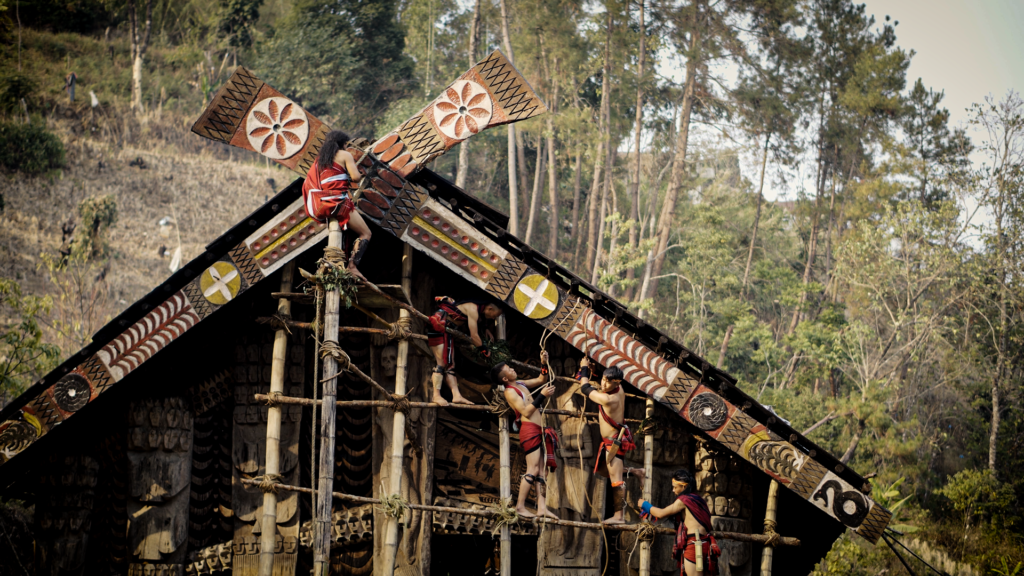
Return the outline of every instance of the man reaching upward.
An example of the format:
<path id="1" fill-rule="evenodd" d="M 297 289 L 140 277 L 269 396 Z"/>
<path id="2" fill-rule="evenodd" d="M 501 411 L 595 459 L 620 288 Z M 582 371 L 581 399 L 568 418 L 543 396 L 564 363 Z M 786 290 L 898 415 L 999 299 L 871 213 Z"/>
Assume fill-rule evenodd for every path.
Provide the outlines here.
<path id="1" fill-rule="evenodd" d="M 521 479 L 516 510 L 521 517 L 529 518 L 536 516 L 524 506 L 532 485 L 537 487 L 537 516 L 547 517 L 557 519 L 557 516 L 548 510 L 546 504 L 546 471 L 557 467 L 554 452 L 557 445 L 557 435 L 553 429 L 544 427 L 541 409 L 555 391 L 553 384 L 548 383 L 548 355 L 546 351 L 541 351 L 541 360 L 543 368 L 540 377 L 527 380 L 517 380 L 518 376 L 514 369 L 502 361 L 491 369 L 491 378 L 495 385 L 505 386 L 504 397 L 515 413 L 517 426 L 521 424 L 520 445 L 526 457 L 527 471 Z M 542 451 L 546 456 L 546 461 L 542 463 Z M 542 385 L 539 390 L 530 391 Z"/>
<path id="2" fill-rule="evenodd" d="M 625 501 L 625 484 L 622 473 L 638 475 L 642 484 L 646 475 L 643 468 L 625 468 L 622 453 L 630 451 L 636 448 L 631 431 L 624 423 L 625 393 L 621 385 L 623 377 L 622 370 L 614 366 L 607 368 L 603 373 L 599 390 L 590 384 L 590 361 L 584 356 L 580 367 L 581 391 L 585 396 L 599 405 L 599 421 L 602 437 L 602 441 L 595 465 L 595 473 L 611 478 L 613 515 L 604 521 L 605 524 L 622 524 Z"/>

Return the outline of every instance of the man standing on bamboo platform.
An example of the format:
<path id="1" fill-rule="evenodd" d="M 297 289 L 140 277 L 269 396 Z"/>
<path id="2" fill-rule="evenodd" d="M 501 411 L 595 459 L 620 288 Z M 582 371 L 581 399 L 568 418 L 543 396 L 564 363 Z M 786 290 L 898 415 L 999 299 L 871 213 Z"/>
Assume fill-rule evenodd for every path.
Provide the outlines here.
<path id="1" fill-rule="evenodd" d="M 622 454 L 637 448 L 631 432 L 624 422 L 625 393 L 622 387 L 623 371 L 614 365 L 603 372 L 599 390 L 590 384 L 591 374 L 589 360 L 584 356 L 578 375 L 581 381 L 581 393 L 598 405 L 602 442 L 596 459 L 594 472 L 611 479 L 613 515 L 602 522 L 606 524 L 624 524 L 623 512 L 625 501 L 625 483 L 622 475 L 632 473 L 639 477 L 641 485 L 645 477 L 644 468 L 625 468 Z"/>
<path id="2" fill-rule="evenodd" d="M 513 430 L 520 428 L 520 444 L 526 458 L 527 470 L 521 479 L 516 510 L 520 517 L 530 518 L 536 516 L 558 519 L 546 506 L 546 470 L 557 468 L 554 452 L 559 442 L 554 428 L 544 427 L 542 409 L 555 390 L 554 385 L 549 382 L 548 352 L 541 351 L 542 372 L 539 377 L 527 380 L 518 380 L 518 375 L 512 367 L 503 362 L 494 366 L 491 371 L 493 384 L 505 387 L 504 397 L 517 416 Z M 536 515 L 524 507 L 532 485 L 537 488 L 537 511 Z M 543 385 L 539 390 L 532 390 Z"/>
<path id="3" fill-rule="evenodd" d="M 638 501 L 638 506 L 641 510 L 642 517 L 652 516 L 657 519 L 670 517 L 674 520 L 677 530 L 676 539 L 673 549 L 673 556 L 678 562 L 680 569 L 680 576 L 717 576 L 720 550 L 714 538 L 710 533 L 712 529 L 711 514 L 705 500 L 692 492 L 695 485 L 694 477 L 686 469 L 674 472 L 672 479 L 672 491 L 678 497 L 667 508 L 659 508 L 642 499 Z"/>
<path id="4" fill-rule="evenodd" d="M 446 407 L 448 403 L 441 395 L 442 384 L 446 380 L 452 392 L 452 404 L 474 404 L 461 395 L 455 372 L 453 337 L 445 329 L 450 325 L 459 326 L 468 325 L 469 335 L 478 352 L 486 358 L 490 356 L 490 352 L 483 344 L 479 328 L 484 319 L 494 320 L 502 314 L 501 309 L 496 304 L 476 301 L 457 301 L 447 296 L 439 296 L 435 298 L 437 309 L 430 318 L 430 326 L 427 330 L 428 344 L 437 362 L 432 375 L 433 393 L 432 402 Z"/>

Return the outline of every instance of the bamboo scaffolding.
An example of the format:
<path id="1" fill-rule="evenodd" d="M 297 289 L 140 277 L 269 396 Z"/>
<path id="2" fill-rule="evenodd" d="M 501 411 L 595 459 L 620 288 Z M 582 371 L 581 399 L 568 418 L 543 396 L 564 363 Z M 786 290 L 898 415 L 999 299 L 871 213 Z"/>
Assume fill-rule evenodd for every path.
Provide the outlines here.
<path id="1" fill-rule="evenodd" d="M 535 517 L 527 519 L 521 519 L 519 523 L 532 524 L 551 524 L 586 529 L 626 532 L 635 532 L 640 524 L 606 524 L 563 520 Z M 494 510 L 486 509 L 474 509 L 428 505 L 406 504 L 407 509 L 419 511 L 462 514 L 469 516 L 492 518 L 499 514 Z M 772 538 L 762 534 L 750 534 L 730 532 L 712 531 L 711 535 L 718 539 L 764 544 Z M 381 504 L 381 499 L 334 492 L 332 496 L 336 499 L 364 504 Z M 777 546 L 800 546 L 801 542 L 798 538 L 779 536 Z M 306 493 L 314 493 L 313 489 L 287 485 L 278 485 L 278 489 Z M 657 534 L 675 535 L 677 531 L 671 527 L 654 525 L 652 527 Z M 241 479 L 242 484 L 258 487 L 258 480 Z"/>
<path id="2" fill-rule="evenodd" d="M 644 436 L 644 462 L 645 478 L 643 484 L 642 494 L 645 501 L 650 501 L 652 497 L 653 481 L 653 459 L 654 437 L 653 430 L 646 430 Z M 639 576 L 650 576 L 651 566 L 651 541 L 644 540 L 640 542 Z M 655 409 L 653 399 L 647 398 L 645 409 L 645 418 L 650 422 L 653 418 Z"/>
<path id="3" fill-rule="evenodd" d="M 777 510 L 777 498 L 779 486 L 778 482 L 774 479 L 770 482 L 764 526 L 765 537 L 770 539 L 775 533 Z M 761 576 L 771 576 L 774 548 L 771 542 L 767 541 L 763 549 L 761 565 Z"/>
<path id="4" fill-rule="evenodd" d="M 313 322 L 305 322 L 276 317 L 260 317 L 255 320 L 263 324 L 274 324 L 280 321 L 289 328 L 309 330 L 313 328 Z M 358 333 L 388 335 L 390 334 L 390 330 L 364 327 L 345 327 L 339 326 L 339 333 Z M 422 340 L 428 340 L 427 335 L 415 334 L 409 334 L 409 337 Z"/>
<path id="5" fill-rule="evenodd" d="M 443 406 L 430 402 L 415 402 L 411 401 L 406 404 L 411 408 L 453 410 L 464 410 L 482 412 L 492 412 L 493 408 L 489 405 L 459 405 L 451 404 L 447 406 Z M 322 400 L 317 400 L 284 396 L 272 396 L 268 394 L 255 394 L 254 398 L 259 401 L 277 404 L 285 404 L 311 406 L 318 406 L 322 404 Z M 335 401 L 335 405 L 339 407 L 394 407 L 394 402 L 385 400 L 354 400 L 352 401 Z M 575 417 L 579 417 L 582 413 L 574 411 L 552 409 L 545 411 L 545 414 Z M 590 419 L 598 419 L 598 413 L 590 412 L 582 412 L 583 417 Z M 626 423 L 639 423 L 643 421 L 635 419 L 625 419 Z"/>
<path id="6" fill-rule="evenodd" d="M 391 464 L 389 474 L 391 495 L 400 495 L 402 481 L 406 415 L 402 410 L 393 410 L 393 420 L 391 453 Z M 394 575 L 397 554 L 399 517 L 388 516 L 386 520 L 384 550 L 384 560 L 383 573 L 388 576 Z M 407 387 L 409 340 L 401 339 L 398 344 L 397 367 L 394 393 L 396 397 L 405 397 Z M 412 247 L 405 243 L 402 261 L 402 287 L 407 295 L 411 290 Z M 409 321 L 410 313 L 404 306 L 399 309 L 400 323 Z M 380 294 L 384 293 L 375 288 Z M 373 286 L 366 281 L 366 285 Z"/>
<path id="7" fill-rule="evenodd" d="M 277 493 L 272 490 L 264 491 L 258 572 L 258 576 L 271 576 L 273 571 L 275 544 L 277 533 Z M 267 414 L 266 451 L 264 477 L 269 480 L 276 479 L 280 474 L 281 407 L 269 406 Z M 270 394 L 283 394 L 288 335 L 284 328 L 279 328 L 275 333 L 272 355 Z M 291 290 L 293 281 L 294 261 L 283 266 L 281 282 L 281 291 Z M 291 314 L 291 302 L 287 299 L 279 299 L 276 315 L 286 320 Z"/>
<path id="8" fill-rule="evenodd" d="M 336 414 L 337 377 L 339 372 L 337 361 L 331 356 L 324 356 L 321 422 L 321 448 L 319 462 L 318 494 L 313 526 L 314 576 L 328 576 L 330 569 L 330 550 L 332 501 L 335 460 Z M 340 304 L 340 292 L 336 289 L 327 292 L 325 301 L 324 340 L 337 342 L 338 335 Z M 329 223 L 328 247 L 342 249 L 342 232 L 337 220 L 332 219 Z"/>

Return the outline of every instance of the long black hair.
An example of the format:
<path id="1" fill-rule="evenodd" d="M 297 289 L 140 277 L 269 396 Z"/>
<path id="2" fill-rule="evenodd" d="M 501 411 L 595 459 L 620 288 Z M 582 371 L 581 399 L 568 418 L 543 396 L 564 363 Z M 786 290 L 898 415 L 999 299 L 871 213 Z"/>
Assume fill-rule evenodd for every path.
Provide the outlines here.
<path id="1" fill-rule="evenodd" d="M 323 170 L 332 166 L 334 161 L 334 156 L 343 146 L 349 142 L 350 138 L 348 134 L 340 130 L 332 130 L 326 135 L 317 157 L 316 164 L 319 170 Z"/>

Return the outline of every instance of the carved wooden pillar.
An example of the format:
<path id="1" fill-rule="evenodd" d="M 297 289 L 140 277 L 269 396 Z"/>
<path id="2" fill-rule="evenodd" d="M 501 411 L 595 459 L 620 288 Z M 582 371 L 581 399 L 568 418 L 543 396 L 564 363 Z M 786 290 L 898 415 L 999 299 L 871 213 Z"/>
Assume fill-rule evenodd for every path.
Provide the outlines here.
<path id="1" fill-rule="evenodd" d="M 80 575 L 89 573 L 86 566 L 86 555 L 90 534 L 99 466 L 98 460 L 88 455 L 51 456 L 49 469 L 39 480 L 40 498 L 37 503 L 35 512 L 37 552 L 37 574 L 41 576 Z M 23 560 L 27 563 L 31 556 L 31 549 L 16 552 L 26 556 Z M 14 559 L 8 558 L 11 563 L 14 567 Z"/>
<path id="2" fill-rule="evenodd" d="M 183 398 L 172 398 L 136 400 L 131 403 L 129 415 L 128 448 L 129 476 L 127 509 L 128 513 L 129 576 L 183 576 L 185 567 L 187 543 L 193 431 L 193 416 L 190 406 Z"/>
<path id="3" fill-rule="evenodd" d="M 753 502 L 750 465 L 716 444 L 707 441 L 699 443 L 695 456 L 695 474 L 698 493 L 704 497 L 712 514 L 713 530 L 744 533 L 751 533 L 750 521 Z M 751 576 L 753 567 L 751 543 L 720 539 L 718 543 L 722 551 L 719 561 L 719 571 L 722 576 Z"/>
<path id="4" fill-rule="evenodd" d="M 240 484 L 240 480 L 259 477 L 265 473 L 266 431 L 269 406 L 254 399 L 256 393 L 267 394 L 270 389 L 273 355 L 273 333 L 266 333 L 258 342 L 237 346 L 234 379 L 235 404 L 233 422 L 232 455 L 232 499 L 235 512 L 232 569 L 234 576 L 256 576 L 259 564 L 263 494 L 260 490 Z M 278 495 L 273 576 L 294 576 L 299 544 L 299 493 L 282 491 Z M 298 447 L 301 421 L 301 406 L 281 406 L 281 416 L 279 472 L 282 484 L 299 485 Z M 305 357 L 303 345 L 293 343 L 288 346 L 284 388 L 286 396 L 302 397 Z"/>

